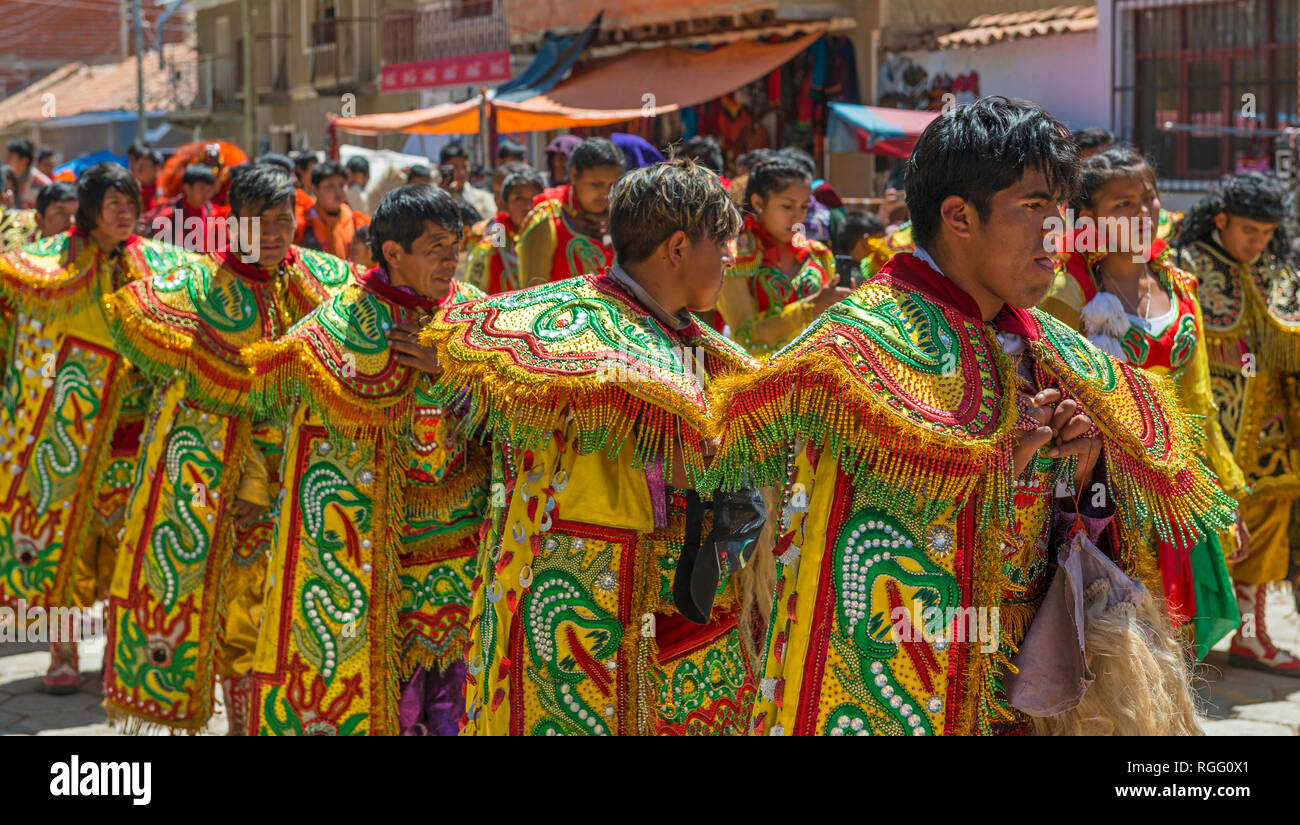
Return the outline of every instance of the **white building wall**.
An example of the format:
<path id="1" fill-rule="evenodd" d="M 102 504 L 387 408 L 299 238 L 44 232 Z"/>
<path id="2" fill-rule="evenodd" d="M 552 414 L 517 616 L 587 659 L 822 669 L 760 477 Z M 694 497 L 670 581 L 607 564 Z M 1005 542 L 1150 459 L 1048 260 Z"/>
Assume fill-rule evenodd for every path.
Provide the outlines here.
<path id="1" fill-rule="evenodd" d="M 981 96 L 996 95 L 1030 100 L 1042 106 L 1073 130 L 1091 126 L 1109 127 L 1111 86 L 1108 49 L 1105 63 L 1101 63 L 1096 32 L 1085 32 L 1024 38 L 978 48 L 948 49 L 930 52 L 912 52 L 904 54 L 926 69 L 931 78 L 938 74 L 964 75 L 973 70 L 979 73 L 979 92 Z"/>

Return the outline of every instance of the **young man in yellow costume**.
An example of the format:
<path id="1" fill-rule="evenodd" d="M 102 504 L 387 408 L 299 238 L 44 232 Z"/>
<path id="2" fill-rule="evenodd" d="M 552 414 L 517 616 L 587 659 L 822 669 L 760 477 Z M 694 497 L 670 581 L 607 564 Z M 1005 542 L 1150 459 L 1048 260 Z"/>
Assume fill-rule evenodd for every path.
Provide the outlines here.
<path id="1" fill-rule="evenodd" d="M 1250 555 L 1229 570 L 1243 622 L 1230 647 L 1230 660 L 1235 665 L 1262 669 L 1289 676 L 1300 676 L 1300 660 L 1273 644 L 1264 622 L 1267 585 L 1287 579 L 1291 506 L 1300 494 L 1300 332 L 1300 274 L 1282 224 L 1285 211 L 1284 190 L 1272 179 L 1252 173 L 1224 179 L 1217 191 L 1195 205 L 1185 221 L 1176 246 L 1176 263 L 1197 276 L 1208 348 L 1211 383 L 1223 433 L 1250 489 L 1242 502 L 1242 517 L 1249 534 Z"/>
<path id="2" fill-rule="evenodd" d="M 989 97 L 938 118 L 921 134 L 908 164 L 907 195 L 918 252 L 896 255 L 875 277 L 828 311 L 757 374 L 718 382 L 723 435 L 709 480 L 730 489 L 749 478 L 784 489 L 775 545 L 777 579 L 755 730 L 764 735 L 930 735 L 1019 733 L 1027 730 L 1027 717 L 1008 706 L 1002 681 L 1046 594 L 1063 533 L 1082 549 L 1085 536 L 1123 569 L 1123 587 L 1109 595 L 1132 591 L 1131 576 L 1145 582 L 1146 598 L 1159 600 L 1160 585 L 1145 535 L 1153 524 L 1162 537 L 1188 530 L 1195 515 L 1214 529 L 1231 525 L 1233 510 L 1198 459 L 1195 435 L 1165 384 L 1112 360 L 1052 318 L 1033 310 L 1052 281 L 1054 264 L 1042 245 L 1058 202 L 1072 187 L 1079 160 L 1060 123 L 1034 104 Z M 1059 668 L 1036 669 L 1016 660 L 1058 692 Z M 1166 621 L 1160 641 L 1176 669 L 1181 667 Z M 1159 692 L 1141 683 L 1132 692 Z M 1044 715 L 1044 703 L 1025 701 Z"/>
<path id="3" fill-rule="evenodd" d="M 122 166 L 103 163 L 85 171 L 77 188 L 80 201 L 77 228 L 0 256 L 0 308 L 0 341 L 4 341 L 0 410 L 0 604 L 88 608 L 106 592 L 122 513 L 114 504 L 128 488 L 140 434 L 132 426 L 131 410 L 146 401 L 149 390 L 113 344 L 100 298 L 123 285 L 161 273 L 192 258 L 175 248 L 149 241 L 131 233 L 140 209 L 139 187 Z M 44 680 L 45 690 L 57 693 L 76 692 L 79 680 L 76 643 L 65 639 L 52 644 L 52 665 Z"/>
<path id="4" fill-rule="evenodd" d="M 115 568 L 109 606 L 105 703 L 111 718 L 190 731 L 202 729 L 211 714 L 214 670 L 226 677 L 231 716 L 239 714 L 251 664 L 264 566 L 258 555 L 265 537 L 254 528 L 271 500 L 269 462 L 263 450 L 272 450 L 281 438 L 255 417 L 249 402 L 251 376 L 239 350 L 248 344 L 277 337 L 292 323 L 349 281 L 352 271 L 346 261 L 291 246 L 294 227 L 292 182 L 279 169 L 258 164 L 234 175 L 229 196 L 232 216 L 244 223 L 237 244 L 159 276 L 130 285 L 106 299 L 115 345 L 155 383 L 134 490 L 127 504 L 126 527 Z"/>
<path id="5" fill-rule="evenodd" d="M 715 174 L 689 161 L 673 161 L 633 171 L 616 183 L 611 197 L 610 228 L 620 264 L 595 273 L 448 307 L 424 330 L 422 342 L 436 346 L 442 368 L 437 397 L 445 402 L 465 398 L 468 426 L 483 426 L 493 441 L 492 509 L 474 584 L 464 733 L 483 735 L 606 735 L 744 732 L 755 692 L 737 616 L 740 593 L 736 577 L 703 577 L 707 598 L 695 600 L 677 583 L 677 570 L 712 559 L 700 497 L 691 488 L 704 474 L 705 447 L 712 428 L 708 392 L 716 376 L 749 371 L 757 365 L 738 346 L 714 332 L 691 313 L 713 308 L 741 219 Z"/>
<path id="6" fill-rule="evenodd" d="M 417 724 L 399 718 L 399 689 L 418 670 L 420 686 L 408 700 L 422 709 L 426 693 L 441 693 L 441 719 L 426 719 L 424 727 L 454 735 L 460 715 L 470 558 L 474 554 L 487 496 L 487 460 L 482 447 L 452 433 L 443 411 L 424 403 L 428 378 L 412 355 L 433 356 L 410 339 L 390 344 L 386 331 L 411 324 L 437 307 L 483 295 L 454 281 L 462 228 L 460 208 L 450 194 L 427 184 L 393 190 L 378 204 L 371 225 L 370 249 L 380 265 L 295 325 L 278 341 L 251 345 L 246 352 L 262 412 L 288 424 L 282 487 L 274 529 L 274 553 L 256 654 L 250 733 L 269 735 L 391 735 Z M 426 613 L 438 616 L 432 623 L 418 621 Z"/>

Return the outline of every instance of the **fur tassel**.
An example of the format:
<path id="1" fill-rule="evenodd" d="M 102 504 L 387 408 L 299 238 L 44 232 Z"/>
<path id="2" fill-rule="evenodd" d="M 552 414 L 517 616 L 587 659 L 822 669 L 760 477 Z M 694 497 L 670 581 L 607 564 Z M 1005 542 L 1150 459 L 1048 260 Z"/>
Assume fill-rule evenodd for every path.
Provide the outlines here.
<path id="1" fill-rule="evenodd" d="M 1122 348 L 1120 340 L 1129 328 L 1129 321 L 1120 302 L 1116 296 L 1106 291 L 1099 291 L 1094 298 L 1082 308 L 1080 318 L 1085 336 L 1099 349 L 1119 361 L 1127 362 L 1127 357 Z"/>
<path id="2" fill-rule="evenodd" d="M 1089 669 L 1097 676 L 1076 707 L 1055 716 L 1032 719 L 1032 734 L 1042 736 L 1115 735 L 1151 736 L 1166 735 L 1202 735 L 1190 673 L 1161 600 L 1149 592 L 1137 607 L 1123 600 L 1108 608 L 1109 588 L 1107 580 L 1099 579 L 1085 589 L 1085 644 Z"/>

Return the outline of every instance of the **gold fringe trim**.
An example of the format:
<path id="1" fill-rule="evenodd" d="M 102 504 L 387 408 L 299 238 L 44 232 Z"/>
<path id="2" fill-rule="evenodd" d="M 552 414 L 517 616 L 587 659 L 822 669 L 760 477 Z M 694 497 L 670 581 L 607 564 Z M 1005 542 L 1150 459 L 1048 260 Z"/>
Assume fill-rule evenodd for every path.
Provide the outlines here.
<path id="1" fill-rule="evenodd" d="M 455 407 L 466 398 L 471 410 L 462 419 L 462 430 L 475 433 L 484 424 L 520 449 L 531 449 L 565 422 L 565 413 L 571 413 L 584 451 L 606 450 L 610 456 L 617 455 L 628 438 L 635 439 L 635 465 L 642 468 L 660 454 L 666 466 L 672 466 L 677 449 L 681 451 L 688 476 L 696 483 L 706 475 L 702 446 L 715 429 L 708 416 L 657 381 L 607 382 L 592 376 L 574 377 L 533 374 L 511 364 L 500 353 L 468 351 L 457 342 L 463 327 L 434 319 L 420 334 L 420 344 L 436 348 L 444 371 L 434 388 L 435 401 L 445 407 Z"/>
<path id="2" fill-rule="evenodd" d="M 834 454 L 852 475 L 865 470 L 882 485 L 932 501 L 960 501 L 972 495 L 989 472 L 1009 479 L 1012 465 L 1011 430 L 1018 414 L 1014 393 L 1003 394 L 997 428 L 986 437 L 971 439 L 925 427 L 906 418 L 878 393 L 865 386 L 839 356 L 824 352 L 813 352 L 766 365 L 755 374 L 720 378 L 715 385 L 715 397 L 720 400 L 719 420 L 726 422 L 707 488 L 740 486 L 745 473 L 758 485 L 783 484 L 789 442 L 802 437 Z M 1010 506 L 1009 483 L 1005 492 L 984 502 L 982 513 L 1003 512 Z M 995 347 L 989 349 L 997 358 L 1000 376 L 1007 387 L 1015 369 L 1010 360 Z"/>
<path id="3" fill-rule="evenodd" d="M 173 377 L 184 378 L 188 398 L 209 407 L 212 412 L 235 416 L 249 412 L 249 397 L 252 376 L 246 367 L 233 365 L 206 352 L 191 335 L 149 320 L 135 305 L 135 301 L 123 291 L 103 297 L 103 306 L 116 347 L 129 361 L 156 382 Z"/>
<path id="4" fill-rule="evenodd" d="M 363 432 L 385 426 L 388 421 L 400 418 L 409 413 L 413 405 L 412 389 L 421 374 L 410 368 L 397 389 L 391 394 L 378 399 L 366 399 L 343 385 L 305 341 L 299 338 L 286 338 L 276 341 L 264 341 L 251 344 L 242 349 L 242 355 L 251 372 L 250 405 L 261 414 L 273 417 L 288 416 L 299 399 L 304 400 L 331 434 L 350 440 L 356 440 Z"/>

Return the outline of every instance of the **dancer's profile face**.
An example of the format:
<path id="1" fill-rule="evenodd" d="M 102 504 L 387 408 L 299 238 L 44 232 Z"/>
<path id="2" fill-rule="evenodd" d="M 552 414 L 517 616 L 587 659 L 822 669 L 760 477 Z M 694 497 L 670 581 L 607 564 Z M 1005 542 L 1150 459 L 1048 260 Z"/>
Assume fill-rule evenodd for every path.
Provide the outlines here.
<path id="1" fill-rule="evenodd" d="M 713 309 L 716 305 L 722 289 L 725 270 L 733 265 L 735 260 L 734 239 L 729 238 L 719 242 L 706 236 L 694 241 L 685 238 L 681 250 L 685 277 L 684 281 L 686 305 L 692 312 L 703 312 Z"/>
<path id="2" fill-rule="evenodd" d="M 1045 245 L 1045 239 L 1055 220 L 1059 221 L 1058 200 L 1052 195 L 1041 170 L 1028 168 L 1017 183 L 994 194 L 986 216 L 981 217 L 974 205 L 954 196 L 945 201 L 942 210 L 958 209 L 967 239 L 965 246 L 977 279 L 983 288 L 1014 308 L 1027 309 L 1037 305 L 1047 294 L 1055 274 L 1053 258 Z M 961 202 L 958 208 L 949 203 L 954 200 Z"/>

